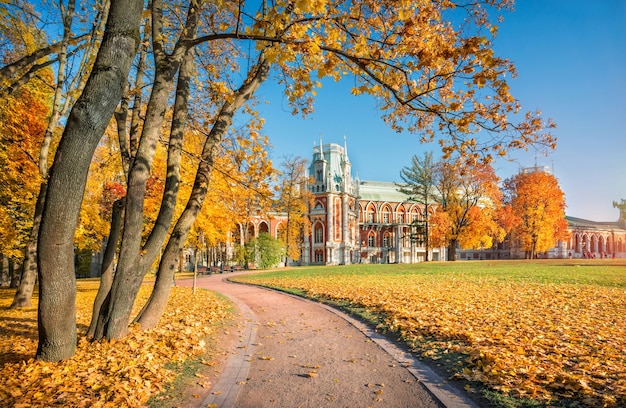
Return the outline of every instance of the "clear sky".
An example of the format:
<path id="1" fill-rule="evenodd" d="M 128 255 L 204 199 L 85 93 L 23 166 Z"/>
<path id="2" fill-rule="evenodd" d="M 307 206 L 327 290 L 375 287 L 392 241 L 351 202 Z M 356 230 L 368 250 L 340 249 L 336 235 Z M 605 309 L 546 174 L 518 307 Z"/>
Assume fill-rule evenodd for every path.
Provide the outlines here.
<path id="1" fill-rule="evenodd" d="M 547 157 L 536 157 L 532 152 L 516 154 L 517 162 L 496 162 L 494 166 L 499 176 L 504 179 L 516 173 L 520 167 L 549 166 L 557 177 L 566 198 L 566 215 L 598 221 L 616 221 L 620 213 L 611 204 L 626 197 L 626 0 L 518 0 L 515 12 L 505 14 L 494 47 L 498 55 L 512 60 L 519 71 L 519 76 L 510 82 L 512 94 L 521 102 L 524 111 L 540 109 L 545 117 L 553 118 L 559 127 L 552 133 L 558 137 L 558 149 Z M 437 151 L 437 145 L 420 145 L 415 135 L 394 133 L 382 121 L 372 98 L 350 96 L 349 85 L 328 81 L 318 93 L 315 113 L 305 119 L 291 116 L 287 105 L 278 88 L 270 83 L 260 89 L 257 95 L 271 103 L 258 107 L 266 121 L 264 133 L 268 135 L 273 146 L 272 156 L 277 166 L 287 155 L 311 158 L 314 142 L 343 144 L 345 135 L 354 176 L 358 175 L 361 180 L 398 181 L 402 167 L 410 165 L 411 156 L 428 151 Z"/>

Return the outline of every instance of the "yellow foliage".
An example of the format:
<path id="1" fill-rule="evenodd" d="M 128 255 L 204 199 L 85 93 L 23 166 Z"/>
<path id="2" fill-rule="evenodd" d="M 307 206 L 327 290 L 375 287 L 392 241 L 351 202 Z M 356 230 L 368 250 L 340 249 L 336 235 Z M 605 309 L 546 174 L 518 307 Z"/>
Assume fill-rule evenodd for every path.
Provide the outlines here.
<path id="1" fill-rule="evenodd" d="M 67 361 L 56 363 L 37 361 L 32 358 L 37 347 L 37 315 L 36 296 L 33 300 L 35 305 L 29 309 L 7 310 L 15 291 L 7 289 L 0 290 L 0 400 L 4 406 L 46 406 L 105 407 L 143 406 L 151 396 L 163 390 L 165 385 L 174 379 L 176 372 L 165 367 L 168 363 L 182 361 L 205 352 L 205 337 L 214 334 L 212 323 L 228 319 L 227 304 L 211 292 L 199 291 L 192 295 L 190 288 L 175 287 L 159 326 L 155 330 L 143 331 L 131 326 L 129 335 L 121 340 L 91 343 L 81 336 L 75 355 Z M 77 319 L 79 334 L 83 335 L 89 321 L 98 283 L 93 281 L 78 282 Z M 142 286 L 135 306 L 141 306 L 150 295 L 150 286 Z"/>

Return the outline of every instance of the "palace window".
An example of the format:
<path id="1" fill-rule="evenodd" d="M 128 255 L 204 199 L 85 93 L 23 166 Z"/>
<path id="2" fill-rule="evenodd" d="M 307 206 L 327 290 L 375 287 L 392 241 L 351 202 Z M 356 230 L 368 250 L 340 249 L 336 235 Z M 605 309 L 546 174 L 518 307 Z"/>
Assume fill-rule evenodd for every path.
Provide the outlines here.
<path id="1" fill-rule="evenodd" d="M 374 222 L 374 212 L 372 210 L 368 210 L 367 215 L 367 222 L 372 223 Z"/>
<path id="2" fill-rule="evenodd" d="M 383 213 L 383 223 L 389 223 L 390 221 L 390 214 L 386 209 Z"/>
<path id="3" fill-rule="evenodd" d="M 385 234 L 383 238 L 383 246 L 389 248 L 387 247 L 391 247 L 391 241 L 390 236 L 389 234 Z"/>
<path id="4" fill-rule="evenodd" d="M 319 252 L 318 251 L 315 255 L 315 261 L 318 263 L 323 263 L 324 259 L 323 258 L 323 253 Z"/>
<path id="5" fill-rule="evenodd" d="M 323 241 L 323 229 L 321 226 L 317 226 L 315 229 L 315 243 L 322 243 Z"/>
<path id="6" fill-rule="evenodd" d="M 368 238 L 368 246 L 370 247 L 374 247 L 375 245 L 375 236 L 373 235 L 369 235 Z"/>

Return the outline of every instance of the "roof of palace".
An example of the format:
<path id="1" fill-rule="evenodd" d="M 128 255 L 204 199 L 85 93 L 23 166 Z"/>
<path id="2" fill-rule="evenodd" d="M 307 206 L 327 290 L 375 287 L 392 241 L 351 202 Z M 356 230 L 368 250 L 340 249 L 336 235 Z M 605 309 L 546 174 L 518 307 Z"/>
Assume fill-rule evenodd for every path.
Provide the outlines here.
<path id="1" fill-rule="evenodd" d="M 599 230 L 614 230 L 618 229 L 621 230 L 625 229 L 624 227 L 624 223 L 619 221 L 607 222 L 606 220 L 605 222 L 593 221 L 575 217 L 567 216 L 566 215 L 566 219 L 570 228 L 588 229 Z"/>
<path id="2" fill-rule="evenodd" d="M 398 185 L 393 182 L 367 181 L 361 181 L 358 187 L 360 200 L 369 201 L 392 202 L 408 202 L 409 196 L 398 191 Z"/>

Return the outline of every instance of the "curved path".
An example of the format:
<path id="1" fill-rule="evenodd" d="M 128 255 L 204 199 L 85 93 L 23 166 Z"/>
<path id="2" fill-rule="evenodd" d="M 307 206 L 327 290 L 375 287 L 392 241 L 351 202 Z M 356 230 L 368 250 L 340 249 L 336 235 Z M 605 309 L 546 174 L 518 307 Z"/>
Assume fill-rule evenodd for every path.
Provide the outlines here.
<path id="1" fill-rule="evenodd" d="M 328 306 L 279 292 L 258 287 L 227 282 L 227 278 L 236 274 L 205 276 L 197 280 L 197 286 L 223 294 L 232 300 L 238 308 L 237 339 L 227 345 L 228 361 L 208 394 L 200 401 L 203 407 L 274 407 L 278 408 L 319 407 L 476 407 L 473 403 L 460 395 L 433 372 L 393 343 L 353 318 Z M 191 287 L 191 279 L 176 283 Z"/>

